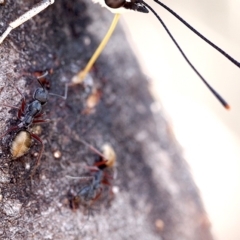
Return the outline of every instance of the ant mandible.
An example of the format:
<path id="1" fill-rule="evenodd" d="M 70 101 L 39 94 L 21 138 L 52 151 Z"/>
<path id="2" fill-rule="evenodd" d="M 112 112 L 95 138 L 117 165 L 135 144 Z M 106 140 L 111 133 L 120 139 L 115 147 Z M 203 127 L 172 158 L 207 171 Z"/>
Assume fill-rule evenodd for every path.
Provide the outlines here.
<path id="1" fill-rule="evenodd" d="M 18 109 L 17 118 L 20 121 L 17 125 L 10 128 L 4 133 L 0 136 L 0 140 L 1 139 L 8 134 L 12 132 L 17 131 L 17 132 L 13 139 L 11 143 L 10 150 L 13 159 L 17 159 L 27 153 L 31 146 L 32 138 L 37 141 L 41 144 L 41 148 L 38 154 L 36 165 L 33 171 L 34 173 L 38 166 L 39 166 L 43 151 L 44 151 L 44 146 L 42 140 L 35 134 L 29 131 L 32 124 L 43 123 L 49 122 L 41 117 L 43 116 L 43 112 L 42 114 L 43 106 L 47 103 L 49 95 L 53 95 L 58 96 L 57 94 L 49 93 L 45 86 L 41 80 L 49 73 L 47 72 L 42 75 L 37 77 L 37 80 L 41 86 L 35 90 L 33 96 L 33 100 L 27 104 L 24 96 L 17 87 L 15 87 L 18 93 L 22 96 L 22 100 L 20 108 L 6 104 L 0 104 L 3 106 Z M 65 92 L 65 96 L 60 96 L 66 100 L 67 94 L 67 86 L 66 84 Z"/>

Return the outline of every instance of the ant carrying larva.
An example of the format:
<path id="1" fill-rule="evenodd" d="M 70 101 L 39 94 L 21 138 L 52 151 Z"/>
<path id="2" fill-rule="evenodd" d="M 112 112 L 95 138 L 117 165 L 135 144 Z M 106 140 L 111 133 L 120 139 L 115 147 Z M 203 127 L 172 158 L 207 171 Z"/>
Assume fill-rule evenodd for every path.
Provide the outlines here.
<path id="1" fill-rule="evenodd" d="M 72 209 L 76 209 L 80 204 L 86 207 L 89 212 L 92 206 L 96 201 L 100 199 L 103 192 L 103 187 L 105 184 L 108 188 L 108 198 L 109 194 L 113 195 L 112 185 L 111 181 L 114 177 L 110 174 L 110 170 L 112 170 L 116 163 L 116 154 L 114 150 L 110 144 L 105 143 L 102 147 L 102 153 L 94 147 L 83 140 L 77 138 L 79 141 L 100 157 L 100 159 L 91 166 L 85 166 L 86 170 L 90 173 L 86 176 L 82 176 L 78 177 L 67 176 L 68 178 L 77 179 L 82 181 L 86 181 L 86 184 L 78 190 L 76 195 L 70 199 L 70 205 Z"/>
<path id="2" fill-rule="evenodd" d="M 49 74 L 47 70 L 44 74 L 37 77 L 37 80 L 41 86 L 34 91 L 33 98 L 31 102 L 27 103 L 24 96 L 16 86 L 15 89 L 22 97 L 21 107 L 10 106 L 12 105 L 2 103 L 1 106 L 6 107 L 13 108 L 18 110 L 17 117 L 19 122 L 16 126 L 10 127 L 5 133 L 1 134 L 0 139 L 12 132 L 16 132 L 15 136 L 12 139 L 10 146 L 10 150 L 12 159 L 16 159 L 21 157 L 27 153 L 31 147 L 32 143 L 32 138 L 41 144 L 41 148 L 38 154 L 35 167 L 33 171 L 34 173 L 40 163 L 41 158 L 44 150 L 44 146 L 41 138 L 31 131 L 30 130 L 33 124 L 37 124 L 46 123 L 50 121 L 43 119 L 43 107 L 48 101 L 49 94 L 50 95 L 58 96 L 64 99 L 68 98 L 67 97 L 67 84 L 65 90 L 65 96 L 56 95 L 58 94 L 49 93 L 45 86 L 44 82 L 45 77 Z"/>
<path id="3" fill-rule="evenodd" d="M 89 61 L 85 68 L 77 74 L 72 78 L 72 82 L 76 84 L 81 83 L 84 79 L 86 75 L 90 70 L 98 57 L 104 48 L 116 26 L 121 13 L 132 10 L 137 11 L 143 13 L 147 13 L 151 11 L 159 21 L 185 60 L 193 70 L 199 77 L 205 85 L 226 109 L 230 108 L 228 104 L 209 84 L 205 79 L 198 71 L 189 60 L 164 23 L 160 17 L 154 10 L 152 7 L 142 0 L 128 0 L 130 1 L 122 0 L 94 0 L 92 1 L 100 4 L 105 7 L 112 12 L 116 14 L 114 18 L 111 26 L 108 32 L 92 57 Z M 54 0 L 43 0 L 28 11 L 9 24 L 7 28 L 0 37 L 0 45 L 11 31 L 30 19 L 42 11 L 55 2 Z M 236 60 L 201 34 L 196 30 L 177 14 L 160 1 L 156 0 L 153 1 L 159 5 L 170 13 L 197 35 L 225 57 L 235 65 L 240 68 L 240 62 Z"/>

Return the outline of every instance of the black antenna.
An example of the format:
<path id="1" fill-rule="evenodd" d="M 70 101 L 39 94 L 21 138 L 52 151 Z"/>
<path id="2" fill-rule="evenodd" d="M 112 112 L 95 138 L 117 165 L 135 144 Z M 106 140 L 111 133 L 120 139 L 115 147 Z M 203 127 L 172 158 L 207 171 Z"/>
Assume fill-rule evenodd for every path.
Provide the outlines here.
<path id="1" fill-rule="evenodd" d="M 193 65 L 189 60 L 177 42 L 174 38 L 171 33 L 168 29 L 164 22 L 162 20 L 158 15 L 148 4 L 141 0 L 142 3 L 155 15 L 164 28 L 167 33 L 174 43 L 175 45 L 178 49 L 186 61 L 193 70 L 200 78 L 206 86 L 213 94 L 226 109 L 230 109 L 230 107 L 226 101 L 215 91 L 203 77 Z M 199 37 L 199 34 L 195 33 L 198 35 Z M 178 19 L 182 22 L 179 18 Z M 203 35 L 200 35 L 201 38 L 202 38 L 201 36 Z M 220 50 L 223 52 L 225 51 Z M 239 66 L 240 66 L 240 65 L 238 62 Z M 153 0 L 156 1 L 158 0 Z M 210 42 L 209 39 L 208 41 Z"/>
<path id="2" fill-rule="evenodd" d="M 40 82 L 41 79 L 46 77 L 48 75 L 48 71 L 44 71 L 46 72 L 41 75 L 36 77 L 37 79 L 37 80 L 43 89 L 45 89 L 45 87 L 41 81 Z"/>
<path id="3" fill-rule="evenodd" d="M 157 0 L 152 0 L 157 3 L 170 13 L 186 26 L 193 32 L 203 40 L 211 46 L 225 57 L 235 65 L 240 68 L 240 62 L 236 60 L 227 53 L 220 48 L 208 39 L 195 29 L 189 24 L 181 17 L 176 13 L 164 4 L 161 2 Z"/>

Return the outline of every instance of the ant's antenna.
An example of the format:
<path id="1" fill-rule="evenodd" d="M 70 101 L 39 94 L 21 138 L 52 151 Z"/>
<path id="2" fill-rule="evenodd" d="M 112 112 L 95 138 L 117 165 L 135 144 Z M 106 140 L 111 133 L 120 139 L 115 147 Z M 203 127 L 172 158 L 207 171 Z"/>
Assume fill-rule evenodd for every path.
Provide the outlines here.
<path id="1" fill-rule="evenodd" d="M 45 88 L 45 87 L 41 81 L 40 82 L 41 79 L 46 77 L 49 73 L 47 70 L 46 72 L 41 75 L 36 77 L 37 79 L 37 80 L 43 89 Z"/>
<path id="2" fill-rule="evenodd" d="M 177 42 L 174 38 L 171 33 L 168 29 L 164 22 L 162 20 L 157 14 L 148 4 L 143 1 L 141 1 L 157 18 L 164 28 L 167 33 L 174 43 L 175 45 L 178 49 L 186 61 L 193 70 L 200 78 L 206 86 L 213 94 L 226 109 L 230 109 L 230 107 L 226 101 L 215 91 L 203 77 L 193 65 L 189 60 Z M 153 0 L 156 1 L 158 0 Z M 181 21 L 179 18 L 178 19 Z M 202 36 L 201 34 L 200 37 Z"/>
<path id="3" fill-rule="evenodd" d="M 157 0 L 152 0 L 157 3 L 161 6 L 166 10 L 169 12 L 181 22 L 188 28 L 203 40 L 211 46 L 225 57 L 235 65 L 240 68 L 240 62 L 236 60 L 227 53 L 220 48 L 208 39 L 195 29 L 189 24 L 181 17 L 176 13 L 164 4 L 161 2 Z"/>
<path id="4" fill-rule="evenodd" d="M 68 84 L 65 84 L 65 89 L 64 96 L 57 94 L 49 92 L 51 93 L 47 93 L 50 95 L 59 97 L 65 100 L 67 99 L 68 91 Z M 49 73 L 49 71 L 47 70 L 41 75 L 36 77 L 37 79 L 37 80 L 43 89 L 45 89 L 45 88 L 44 84 L 40 81 L 41 79 L 46 77 Z"/>
<path id="5" fill-rule="evenodd" d="M 85 141 L 79 138 L 77 140 L 79 141 L 86 146 L 95 153 L 104 159 L 106 159 L 106 157 L 99 151 L 91 145 Z"/>

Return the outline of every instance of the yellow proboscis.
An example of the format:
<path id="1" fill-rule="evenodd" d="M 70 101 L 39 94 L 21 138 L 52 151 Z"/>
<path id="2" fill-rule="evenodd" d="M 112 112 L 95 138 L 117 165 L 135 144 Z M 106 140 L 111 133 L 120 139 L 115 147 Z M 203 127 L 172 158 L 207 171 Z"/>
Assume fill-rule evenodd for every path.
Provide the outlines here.
<path id="1" fill-rule="evenodd" d="M 115 14 L 114 18 L 108 31 L 98 47 L 92 56 L 84 69 L 77 74 L 72 78 L 72 83 L 75 84 L 79 84 L 83 82 L 86 76 L 91 69 L 93 65 L 96 61 L 103 50 L 111 37 L 116 27 L 120 17 L 120 14 Z"/>

